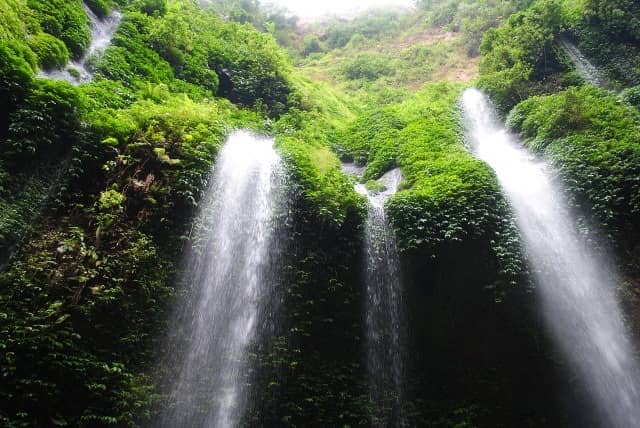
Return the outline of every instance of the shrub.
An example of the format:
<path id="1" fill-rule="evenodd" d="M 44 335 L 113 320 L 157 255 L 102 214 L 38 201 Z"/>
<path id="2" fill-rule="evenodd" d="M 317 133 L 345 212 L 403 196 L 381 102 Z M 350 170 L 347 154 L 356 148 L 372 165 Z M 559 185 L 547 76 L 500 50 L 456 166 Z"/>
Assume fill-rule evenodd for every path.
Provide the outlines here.
<path id="1" fill-rule="evenodd" d="M 51 160 L 65 151 L 70 149 L 77 140 L 77 134 L 80 126 L 77 111 L 79 96 L 77 89 L 68 83 L 49 80 L 35 80 L 24 102 L 10 117 L 10 124 L 6 146 L 6 151 L 17 160 L 26 161 L 35 158 L 43 158 Z M 16 162 L 13 167 L 20 166 Z"/>
<path id="2" fill-rule="evenodd" d="M 153 23 L 148 16 L 138 13 L 130 13 L 125 16 L 112 41 L 112 45 L 106 50 L 97 66 L 97 73 L 104 77 L 115 80 L 119 80 L 131 87 L 134 81 L 139 78 L 156 83 L 169 83 L 175 77 L 171 66 L 154 51 L 149 48 L 149 32 Z"/>
<path id="3" fill-rule="evenodd" d="M 353 158 L 358 163 L 368 165 L 363 175 L 363 180 L 376 179 L 389 170 L 396 166 L 398 161 L 399 147 L 400 142 L 399 131 L 407 125 L 391 111 L 387 110 L 375 110 L 364 113 L 346 129 L 345 134 L 336 148 L 341 155 Z"/>
<path id="4" fill-rule="evenodd" d="M 389 64 L 388 60 L 376 55 L 366 54 L 362 54 L 352 60 L 346 62 L 341 70 L 347 79 L 353 80 L 357 80 L 361 79 L 371 81 L 376 80 L 384 76 L 388 76 L 393 75 L 395 71 Z"/>
<path id="5" fill-rule="evenodd" d="M 301 49 L 301 54 L 306 57 L 313 53 L 317 53 L 323 51 L 320 41 L 316 35 L 309 34 L 304 37 Z"/>
<path id="6" fill-rule="evenodd" d="M 308 140 L 303 140 L 290 136 L 278 136 L 276 140 L 279 151 L 283 154 L 283 158 L 294 181 L 299 187 L 305 198 L 315 209 L 320 219 L 337 230 L 348 221 L 358 218 L 362 218 L 364 211 L 363 198 L 354 191 L 352 182 L 341 171 L 336 157 L 320 141 Z"/>
<path id="7" fill-rule="evenodd" d="M 150 16 L 163 16 L 167 11 L 167 0 L 142 0 L 140 6 L 140 10 L 144 13 Z"/>
<path id="8" fill-rule="evenodd" d="M 29 10 L 23 0 L 5 0 L 0 3 L 0 16 L 3 16 L 0 20 L 0 41 L 13 40 L 15 39 L 22 40 L 26 39 L 27 32 L 27 24 L 31 19 Z"/>
<path id="9" fill-rule="evenodd" d="M 553 75 L 567 70 L 556 52 L 554 41 L 561 27 L 562 9 L 558 2 L 551 0 L 544 0 L 536 3 L 527 10 L 514 14 L 500 27 L 487 32 L 480 47 L 483 57 L 480 64 L 480 86 L 490 92 L 499 108 L 507 112 L 514 105 L 532 95 L 543 93 L 555 88 Z"/>
<path id="10" fill-rule="evenodd" d="M 622 92 L 621 96 L 625 101 L 636 108 L 640 110 L 640 86 L 635 86 L 637 87 L 630 88 Z"/>
<path id="11" fill-rule="evenodd" d="M 100 18 L 104 18 L 108 16 L 111 12 L 111 8 L 106 0 L 84 0 L 84 3 Z"/>
<path id="12" fill-rule="evenodd" d="M 74 58 L 80 58 L 91 42 L 91 35 L 87 20 L 86 14 L 82 7 L 80 2 L 64 0 L 50 0 L 46 1 L 36 0 L 28 0 L 27 4 L 35 13 L 43 30 L 63 41 Z"/>
<path id="13" fill-rule="evenodd" d="M 36 66 L 36 58 L 32 51 L 26 46 L 21 43 L 20 42 L 0 42 L 0 141 L 6 136 L 9 118 L 10 114 L 16 109 L 18 105 L 26 95 L 33 79 L 33 73 Z"/>
<path id="14" fill-rule="evenodd" d="M 29 45 L 37 56 L 41 67 L 46 70 L 57 69 L 64 67 L 69 62 L 69 52 L 65 44 L 60 40 L 46 33 L 40 33 L 29 38 L 28 41 Z"/>

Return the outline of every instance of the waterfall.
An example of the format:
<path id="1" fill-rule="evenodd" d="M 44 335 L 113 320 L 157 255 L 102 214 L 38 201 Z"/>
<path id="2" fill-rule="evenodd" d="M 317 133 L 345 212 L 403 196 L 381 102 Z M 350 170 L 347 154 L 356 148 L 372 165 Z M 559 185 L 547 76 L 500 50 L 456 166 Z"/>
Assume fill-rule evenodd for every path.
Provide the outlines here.
<path id="1" fill-rule="evenodd" d="M 563 191 L 553 177 L 547 164 L 536 159 L 517 143 L 516 139 L 501 126 L 488 99 L 476 89 L 469 89 L 464 94 L 462 100 L 469 139 L 477 156 L 492 167 L 513 207 L 532 267 L 535 273 L 543 314 L 553 338 L 575 368 L 584 387 L 592 397 L 603 427 L 631 428 L 640 422 L 640 398 L 638 368 L 615 291 L 619 278 L 612 272 L 607 263 L 593 253 L 592 249 L 580 240 L 576 225 L 563 198 Z"/>
<path id="2" fill-rule="evenodd" d="M 118 27 L 122 17 L 119 11 L 115 10 L 107 17 L 102 20 L 83 2 L 83 8 L 85 11 L 90 24 L 92 39 L 90 46 L 84 56 L 79 60 L 71 60 L 65 69 L 42 72 L 41 76 L 57 80 L 64 80 L 76 84 L 88 82 L 93 79 L 93 74 L 90 63 L 93 57 L 102 53 L 110 44 L 112 38 Z"/>
<path id="3" fill-rule="evenodd" d="M 248 357 L 253 347 L 268 335 L 278 300 L 278 271 L 277 266 L 283 217 L 287 215 L 286 190 L 284 174 L 280 159 L 274 150 L 272 139 L 256 136 L 246 132 L 237 132 L 229 137 L 219 155 L 193 231 L 194 249 L 187 256 L 184 277 L 187 291 L 179 302 L 170 326 L 171 334 L 166 348 L 169 371 L 173 373 L 167 381 L 169 401 L 156 426 L 163 427 L 206 427 L 229 428 L 238 426 L 249 403 L 252 364 Z"/>
<path id="4" fill-rule="evenodd" d="M 401 422 L 400 406 L 402 389 L 401 316 L 401 298 L 400 265 L 395 235 L 385 214 L 384 203 L 390 196 L 396 193 L 402 177 L 399 169 L 394 169 L 383 176 L 377 183 L 382 187 L 376 191 L 370 191 L 362 184 L 356 185 L 356 190 L 368 198 L 369 206 L 365 232 L 366 276 L 366 315 L 367 367 L 371 401 L 374 406 L 374 426 L 400 426 Z"/>
<path id="5" fill-rule="evenodd" d="M 577 47 L 566 39 L 561 39 L 560 43 L 563 49 L 574 65 L 578 74 L 588 83 L 600 88 L 606 85 L 606 79 L 601 71 L 589 61 Z"/>

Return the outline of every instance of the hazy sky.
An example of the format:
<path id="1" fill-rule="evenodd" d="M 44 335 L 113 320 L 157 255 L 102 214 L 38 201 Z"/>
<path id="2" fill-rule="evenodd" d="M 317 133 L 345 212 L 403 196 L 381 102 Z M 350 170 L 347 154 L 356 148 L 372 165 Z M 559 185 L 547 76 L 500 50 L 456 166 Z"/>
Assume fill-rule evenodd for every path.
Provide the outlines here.
<path id="1" fill-rule="evenodd" d="M 401 6 L 412 6 L 413 0 L 261 0 L 265 4 L 269 3 L 286 7 L 295 14 L 302 18 L 314 18 L 328 14 L 337 15 L 347 15 L 351 12 L 376 6 L 392 5 Z"/>

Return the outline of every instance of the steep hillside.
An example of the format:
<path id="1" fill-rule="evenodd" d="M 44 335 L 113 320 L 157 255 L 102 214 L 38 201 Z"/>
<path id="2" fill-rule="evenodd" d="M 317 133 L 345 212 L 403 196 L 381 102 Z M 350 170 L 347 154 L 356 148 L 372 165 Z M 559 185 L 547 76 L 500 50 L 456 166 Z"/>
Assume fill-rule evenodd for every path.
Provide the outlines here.
<path id="1" fill-rule="evenodd" d="M 616 316 L 628 322 L 630 350 L 640 336 L 640 183 L 640 11 L 633 0 L 419 0 L 411 10 L 381 9 L 351 18 L 301 22 L 285 10 L 252 0 L 1 0 L 0 9 L 0 425 L 10 427 L 99 426 L 163 426 L 159 415 L 187 401 L 193 414 L 226 426 L 425 426 L 430 427 L 609 426 L 590 385 L 551 332 L 539 297 L 543 267 L 537 265 L 520 216 L 494 169 L 479 158 L 461 101 L 464 90 L 477 85 L 495 103 L 497 114 L 490 139 L 508 139 L 547 166 L 541 169 L 567 206 L 578 238 L 607 268 L 607 276 L 624 304 Z M 212 412 L 213 403 L 236 399 L 227 391 L 211 399 L 204 390 L 176 399 L 165 386 L 181 376 L 183 349 L 200 349 L 175 324 L 175 308 L 195 286 L 185 273 L 201 242 L 195 217 L 211 193 L 220 151 L 229 135 L 239 128 L 271 137 L 284 173 L 282 196 L 288 203 L 278 219 L 282 239 L 253 264 L 280 275 L 268 285 L 278 292 L 255 304 L 269 316 L 255 331 L 270 330 L 267 336 L 248 339 L 241 359 L 246 371 L 228 374 L 246 394 L 234 420 L 224 425 Z M 397 276 L 402 310 L 392 327 L 371 319 L 371 263 L 378 262 L 371 221 L 372 205 L 389 230 L 398 265 L 385 268 Z M 396 385 L 383 387 L 383 405 L 372 394 L 371 346 L 395 334 L 399 364 Z M 107 46 L 95 46 L 96 25 L 116 16 L 121 19 Z M 396 194 L 378 180 L 397 168 L 402 178 Z M 227 293 L 236 293 L 238 277 L 220 279 Z M 390 297 L 375 302 L 386 310 Z"/>

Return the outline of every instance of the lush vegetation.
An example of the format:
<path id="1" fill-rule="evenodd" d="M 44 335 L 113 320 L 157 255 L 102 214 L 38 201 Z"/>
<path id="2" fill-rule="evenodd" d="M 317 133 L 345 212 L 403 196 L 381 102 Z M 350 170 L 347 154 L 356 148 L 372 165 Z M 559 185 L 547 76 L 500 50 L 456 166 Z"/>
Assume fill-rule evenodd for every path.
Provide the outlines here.
<path id="1" fill-rule="evenodd" d="M 637 36 L 634 29 L 637 11 L 631 2 L 605 1 L 578 1 L 564 2 L 542 0 L 533 3 L 529 8 L 512 16 L 498 29 L 489 31 L 483 40 L 480 84 L 491 94 L 505 113 L 515 106 L 509 117 L 509 124 L 522 135 L 529 146 L 553 161 L 559 170 L 577 212 L 585 215 L 583 229 L 587 231 L 598 225 L 604 226 L 612 244 L 628 249 L 637 234 L 634 202 L 637 190 L 631 178 L 637 174 L 634 166 L 637 147 L 637 112 L 630 106 L 637 106 L 636 88 L 630 87 L 619 97 L 609 92 L 587 87 L 579 88 L 584 82 L 561 47 L 560 40 L 575 40 L 596 65 L 602 64 L 608 88 L 637 84 L 637 55 L 631 45 Z"/>
<path id="2" fill-rule="evenodd" d="M 462 33 L 465 47 L 470 55 L 478 55 L 480 42 L 486 31 L 498 25 L 512 14 L 531 4 L 532 0 L 510 0 L 506 1 L 486 0 L 465 0 L 461 1 L 449 0 L 417 0 L 418 7 L 427 11 L 427 18 L 430 23 Z"/>
<path id="3" fill-rule="evenodd" d="M 474 158 L 464 146 L 457 101 L 463 86 L 443 83 L 426 86 L 404 102 L 365 112 L 348 127 L 336 150 L 345 158 L 366 165 L 362 178 L 363 182 L 378 178 L 384 173 L 396 167 L 402 168 L 404 180 L 401 191 L 389 201 L 388 210 L 397 231 L 400 247 L 406 250 L 423 251 L 426 258 L 437 258 L 445 248 L 455 243 L 480 240 L 490 244 L 494 262 L 499 264 L 507 282 L 514 279 L 520 272 L 517 237 L 509 223 L 509 215 L 494 176 L 487 166 Z"/>
<path id="4" fill-rule="evenodd" d="M 562 40 L 575 41 L 592 61 L 606 73 L 608 87 L 620 88 L 638 85 L 639 53 L 634 45 L 637 9 L 633 2 L 599 1 L 576 1 L 538 0 L 526 9 L 513 15 L 499 28 L 488 31 L 480 47 L 482 53 L 480 85 L 491 93 L 502 110 L 506 112 L 518 103 L 533 95 L 540 95 L 553 92 L 582 83 L 582 79 L 575 71 L 574 66 L 560 44 Z"/>
<path id="5" fill-rule="evenodd" d="M 638 236 L 640 189 L 638 179 L 638 158 L 640 154 L 640 137 L 638 117 L 634 110 L 620 101 L 616 95 L 590 87 L 569 89 L 554 95 L 530 98 L 517 106 L 509 116 L 509 124 L 521 133 L 529 147 L 552 160 L 564 178 L 573 205 L 578 213 L 588 213 L 584 224 L 585 232 L 596 225 L 605 229 L 610 235 L 610 241 L 623 248 L 629 248 L 634 246 Z"/>
<path id="6" fill-rule="evenodd" d="M 256 126 L 261 122 L 254 113 L 241 113 L 226 101 L 195 102 L 182 95 L 154 90 L 133 92 L 118 83 L 104 81 L 77 89 L 67 84 L 37 80 L 21 106 L 11 115 L 8 137 L 4 142 L 3 165 L 13 179 L 3 179 L 8 202 L 24 210 L 19 213 L 8 213 L 12 221 L 3 221 L 3 239 L 29 239 L 14 256 L 10 267 L 1 275 L 3 309 L 2 313 L 3 421 L 4 426 L 94 425 L 126 425 L 145 417 L 145 409 L 152 401 L 153 380 L 140 371 L 152 358 L 152 343 L 163 318 L 163 305 L 173 292 L 170 282 L 188 223 L 207 178 L 214 156 L 227 131 L 237 125 Z M 17 228 L 15 223 L 34 224 L 31 230 Z M 68 393 L 78 397 L 68 401 Z M 151 98 L 161 94 L 160 102 Z"/>
<path id="7" fill-rule="evenodd" d="M 0 351 L 2 374 L 0 421 L 3 426 L 128 426 L 145 421 L 156 398 L 150 364 L 165 317 L 165 306 L 174 292 L 173 278 L 188 227 L 218 149 L 226 134 L 235 127 L 262 128 L 267 114 L 277 115 L 298 102 L 290 99 L 289 66 L 271 38 L 248 26 L 225 21 L 186 2 L 157 2 L 121 3 L 125 16 L 112 45 L 96 65 L 98 79 L 81 87 L 34 77 L 37 68 L 56 68 L 65 64 L 70 55 L 80 56 L 88 44 L 89 29 L 80 2 L 2 2 L 9 18 L 3 22 L 0 44 L 2 93 L 0 176 L 0 240 L 2 248 Z M 224 68 L 230 79 L 225 88 L 217 87 Z M 253 111 L 241 110 L 235 105 L 254 107 Z M 90 2 L 89 6 L 97 9 L 103 2 Z M 212 98 L 217 92 L 227 98 Z"/>
<path id="8" fill-rule="evenodd" d="M 91 0 L 83 3 L 102 18 L 118 8 L 124 17 L 108 49 L 91 59 L 92 81 L 79 86 L 38 76 L 39 72 L 60 69 L 84 55 L 91 40 L 87 18 L 80 0 L 2 0 L 0 8 L 0 425 L 9 427 L 92 426 L 138 426 L 148 424 L 164 404 L 156 362 L 172 299 L 181 291 L 180 260 L 190 242 L 190 225 L 222 143 L 232 129 L 245 128 L 273 135 L 288 172 L 292 199 L 290 240 L 283 246 L 286 289 L 282 293 L 283 317 L 275 339 L 250 353 L 256 364 L 255 405 L 247 412 L 247 425 L 294 426 L 356 426 L 381 424 L 367 394 L 362 308 L 365 289 L 362 247 L 366 200 L 354 191 L 355 179 L 341 172 L 341 161 L 352 161 L 365 168 L 359 180 L 370 189 L 379 189 L 378 178 L 395 167 L 403 171 L 402 187 L 385 205 L 402 253 L 407 321 L 406 399 L 402 406 L 408 426 L 542 426 L 564 413 L 552 405 L 553 373 L 560 369 L 535 316 L 516 226 L 493 173 L 466 148 L 457 101 L 462 90 L 474 81 L 491 95 L 525 145 L 554 164 L 588 239 L 600 228 L 626 261 L 625 272 L 633 285 L 639 269 L 640 177 L 640 10 L 633 0 L 420 0 L 416 11 L 378 11 L 349 20 L 332 19 L 297 27 L 297 18 L 253 0 L 194 1 L 188 0 Z M 587 86 L 562 48 L 563 39 L 575 43 L 608 76 L 608 89 L 626 89 L 620 94 Z"/>
<path id="9" fill-rule="evenodd" d="M 575 26 L 580 47 L 592 57 L 599 67 L 605 69 L 614 86 L 618 87 L 635 86 L 640 78 L 640 51 L 637 44 L 640 39 L 639 24 L 640 11 L 637 2 L 627 0 L 611 1 L 603 1 L 587 0 L 584 6 L 582 19 L 577 21 Z"/>

